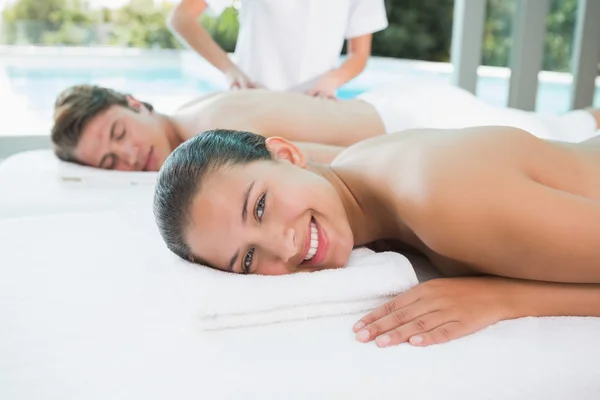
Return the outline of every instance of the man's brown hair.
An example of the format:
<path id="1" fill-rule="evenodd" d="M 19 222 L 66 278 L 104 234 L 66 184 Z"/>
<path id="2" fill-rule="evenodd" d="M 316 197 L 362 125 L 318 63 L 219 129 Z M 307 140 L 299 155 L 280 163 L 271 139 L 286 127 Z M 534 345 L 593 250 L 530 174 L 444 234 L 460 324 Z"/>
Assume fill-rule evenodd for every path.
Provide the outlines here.
<path id="1" fill-rule="evenodd" d="M 55 153 L 61 160 L 77 162 L 74 151 L 87 124 L 95 117 L 114 105 L 118 105 L 129 108 L 128 95 L 111 89 L 93 85 L 77 85 L 68 88 L 59 94 L 54 106 L 54 125 L 51 132 L 51 138 Z M 151 111 L 153 107 L 147 103 L 141 103 Z"/>

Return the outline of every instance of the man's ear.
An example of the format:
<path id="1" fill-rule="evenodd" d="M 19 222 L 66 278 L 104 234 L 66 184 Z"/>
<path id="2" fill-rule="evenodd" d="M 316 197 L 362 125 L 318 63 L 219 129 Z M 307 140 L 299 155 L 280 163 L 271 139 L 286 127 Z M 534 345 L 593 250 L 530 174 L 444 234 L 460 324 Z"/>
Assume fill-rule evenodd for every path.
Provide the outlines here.
<path id="1" fill-rule="evenodd" d="M 127 102 L 129 107 L 139 113 L 139 112 L 143 112 L 144 110 L 148 111 L 144 104 L 132 96 L 130 95 L 126 95 Z"/>
<path id="2" fill-rule="evenodd" d="M 270 137 L 266 139 L 265 144 L 273 159 L 280 160 L 285 160 L 293 164 L 302 168 L 306 168 L 306 159 L 304 155 L 296 145 L 280 137 Z"/>

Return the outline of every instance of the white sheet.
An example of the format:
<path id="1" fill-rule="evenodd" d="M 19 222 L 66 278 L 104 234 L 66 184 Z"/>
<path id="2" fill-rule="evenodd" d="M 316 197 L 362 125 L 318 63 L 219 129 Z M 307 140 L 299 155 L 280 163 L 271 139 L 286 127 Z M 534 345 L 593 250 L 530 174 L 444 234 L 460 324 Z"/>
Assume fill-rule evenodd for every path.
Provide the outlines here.
<path id="1" fill-rule="evenodd" d="M 384 123 L 387 134 L 417 128 L 457 129 L 478 126 L 511 126 L 523 129 L 540 138 L 559 141 L 580 142 L 598 135 L 596 121 L 590 113 L 581 110 L 577 110 L 558 115 L 547 115 L 542 113 L 528 112 L 513 108 L 492 106 L 469 92 L 440 79 L 425 78 L 409 74 L 394 77 L 393 81 L 357 96 L 358 98 L 368 102 L 377 110 Z"/>
<path id="2" fill-rule="evenodd" d="M 112 187 L 108 184 L 101 184 L 97 182 L 93 185 L 76 182 L 65 182 L 61 180 L 59 174 L 61 162 L 54 156 L 50 150 L 38 150 L 19 153 L 12 156 L 0 163 L 0 219 L 5 218 L 73 212 L 86 212 L 108 210 L 129 209 L 151 205 L 154 185 L 140 185 L 136 186 L 119 184 Z"/>
<path id="3" fill-rule="evenodd" d="M 600 348 L 597 344 L 600 327 L 600 319 L 569 318 L 525 319 L 500 323 L 477 334 L 440 346 L 419 349 L 406 345 L 385 349 L 355 342 L 351 331 L 356 315 L 209 333 L 199 330 L 194 314 L 200 294 L 197 289 L 197 268 L 169 268 L 165 262 L 171 256 L 161 243 L 148 211 L 145 215 L 122 214 L 70 215 L 17 219 L 0 222 L 0 398 L 13 400 L 128 399 L 323 399 L 492 399 L 598 400 L 600 392 Z"/>

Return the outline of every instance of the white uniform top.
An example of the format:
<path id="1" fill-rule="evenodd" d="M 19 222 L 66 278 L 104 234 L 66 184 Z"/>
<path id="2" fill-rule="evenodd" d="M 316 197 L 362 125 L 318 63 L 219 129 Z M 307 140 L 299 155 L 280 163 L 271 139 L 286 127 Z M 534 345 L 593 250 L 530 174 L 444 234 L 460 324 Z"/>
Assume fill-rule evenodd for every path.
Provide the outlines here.
<path id="1" fill-rule="evenodd" d="M 239 14 L 240 29 L 235 53 L 238 66 L 253 80 L 273 90 L 285 90 L 313 79 L 337 67 L 344 40 L 376 32 L 385 29 L 388 24 L 384 0 L 243 0 Z"/>

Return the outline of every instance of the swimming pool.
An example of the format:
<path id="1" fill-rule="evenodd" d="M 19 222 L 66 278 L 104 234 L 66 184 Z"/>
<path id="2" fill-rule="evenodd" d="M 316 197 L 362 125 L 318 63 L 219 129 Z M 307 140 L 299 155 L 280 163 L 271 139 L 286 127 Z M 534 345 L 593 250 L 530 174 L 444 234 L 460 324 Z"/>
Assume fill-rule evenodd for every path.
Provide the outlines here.
<path id="1" fill-rule="evenodd" d="M 227 88 L 225 82 L 220 73 L 192 53 L 186 52 L 120 49 L 69 49 L 35 48 L 27 50 L 12 48 L 0 63 L 0 116 L 2 136 L 48 135 L 52 119 L 52 105 L 58 93 L 68 86 L 81 83 L 94 83 L 129 93 L 154 105 L 158 111 L 170 112 L 186 101 L 206 93 Z M 449 80 L 452 67 L 448 64 L 386 59 L 372 59 L 363 75 L 340 89 L 338 96 L 343 99 L 352 98 L 372 87 L 388 83 L 398 76 L 407 73 L 434 77 Z M 542 112 L 555 113 L 567 111 L 569 102 L 570 80 L 567 74 L 542 73 L 538 96 L 537 109 Z M 505 69 L 481 67 L 477 95 L 487 102 L 500 106 L 506 105 L 509 72 Z M 596 86 L 596 105 L 600 107 L 600 87 Z"/>

